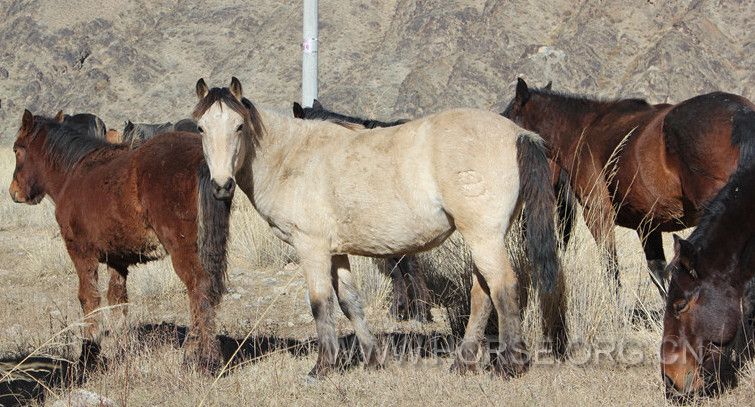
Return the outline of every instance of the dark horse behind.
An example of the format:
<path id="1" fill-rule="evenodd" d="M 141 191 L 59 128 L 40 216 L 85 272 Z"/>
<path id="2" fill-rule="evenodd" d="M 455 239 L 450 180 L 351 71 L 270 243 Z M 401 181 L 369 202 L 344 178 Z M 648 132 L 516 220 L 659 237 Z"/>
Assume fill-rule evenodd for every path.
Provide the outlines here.
<path id="1" fill-rule="evenodd" d="M 503 114 L 522 127 L 539 133 L 549 145 L 551 158 L 569 173 L 572 189 L 584 208 L 584 218 L 595 240 L 606 249 L 608 271 L 619 280 L 613 223 L 636 230 L 641 240 L 652 279 L 663 296 L 666 291 L 665 256 L 663 250 L 661 232 L 676 231 L 695 225 L 705 206 L 725 184 L 737 166 L 741 144 L 748 136 L 744 133 L 755 105 L 741 96 L 720 92 L 701 95 L 676 104 L 650 104 L 641 99 L 601 100 L 555 92 L 548 88 L 532 89 L 519 78 L 515 96 Z"/>
<path id="2" fill-rule="evenodd" d="M 154 260 L 170 254 L 175 271 L 187 287 L 191 318 L 191 336 L 187 346 L 187 360 L 199 362 L 201 368 L 213 369 L 220 361 L 215 332 L 214 312 L 225 289 L 226 267 L 226 243 L 231 202 L 214 199 L 199 137 L 188 133 L 173 133 L 154 138 L 133 150 L 122 144 L 113 145 L 65 122 L 62 114 L 53 119 L 33 115 L 26 110 L 14 146 L 16 164 L 9 192 L 15 202 L 35 205 L 48 195 L 55 204 L 55 213 L 67 251 L 72 260 L 79 279 L 78 296 L 85 316 L 84 341 L 80 360 L 86 366 L 99 360 L 102 330 L 99 319 L 98 263 L 106 263 L 111 273 L 107 295 L 110 306 L 118 306 L 125 318 L 127 298 L 126 283 L 130 265 Z"/>
<path id="3" fill-rule="evenodd" d="M 175 123 L 170 122 L 154 124 L 146 123 L 134 123 L 130 120 L 126 122 L 120 140 L 114 140 L 135 146 L 160 134 L 174 132 L 182 132 L 199 133 L 196 123 L 191 119 L 182 119 Z"/>
<path id="4" fill-rule="evenodd" d="M 664 319 L 664 329 L 661 350 L 661 371 L 669 397 L 676 400 L 687 400 L 693 394 L 711 395 L 736 383 L 738 368 L 751 357 L 755 322 L 755 219 L 752 212 L 755 207 L 755 111 L 741 108 L 734 111 L 733 130 L 739 150 L 738 167 L 725 186 L 705 208 L 699 225 L 686 241 L 675 236 L 675 256 L 668 267 L 671 277 Z"/>

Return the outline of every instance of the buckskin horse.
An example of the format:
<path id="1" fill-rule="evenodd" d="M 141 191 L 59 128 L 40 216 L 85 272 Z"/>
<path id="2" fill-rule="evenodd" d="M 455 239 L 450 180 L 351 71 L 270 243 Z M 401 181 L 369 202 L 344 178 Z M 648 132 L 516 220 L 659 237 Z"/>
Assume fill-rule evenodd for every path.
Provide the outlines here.
<path id="1" fill-rule="evenodd" d="M 386 260 L 385 265 L 392 281 L 393 289 L 393 302 L 390 309 L 390 314 L 398 320 L 411 318 L 421 322 L 432 321 L 430 292 L 427 286 L 424 274 L 418 266 L 415 256 L 411 255 L 406 255 L 399 257 L 391 257 Z M 365 128 L 390 127 L 405 123 L 409 120 L 402 120 L 387 122 L 344 115 L 325 109 L 319 101 L 315 98 L 312 107 L 303 107 L 297 102 L 293 103 L 293 117 L 308 120 L 325 120 L 338 123 L 346 123 L 361 126 Z"/>
<path id="2" fill-rule="evenodd" d="M 614 224 L 636 230 L 642 243 L 651 277 L 663 297 L 666 293 L 665 282 L 667 278 L 661 232 L 676 231 L 695 225 L 704 207 L 726 183 L 736 167 L 739 155 L 739 142 L 746 136 L 740 133 L 745 127 L 740 121 L 751 119 L 744 113 L 753 111 L 755 104 L 740 96 L 719 92 L 697 96 L 676 104 L 650 104 L 641 99 L 599 100 L 556 92 L 546 88 L 539 89 L 531 88 L 520 78 L 517 83 L 516 94 L 503 114 L 519 125 L 541 135 L 550 149 L 550 157 L 568 172 L 573 191 L 584 208 L 584 218 L 596 242 L 605 248 L 607 267 L 619 285 L 619 272 L 613 228 Z"/>
<path id="3" fill-rule="evenodd" d="M 229 88 L 209 88 L 201 78 L 195 87 L 199 101 L 193 113 L 202 134 L 202 144 L 217 197 L 227 199 L 234 194 L 236 181 L 277 236 L 295 248 L 304 272 L 319 341 L 318 360 L 309 375 L 322 376 L 338 366 L 338 347 L 334 316 L 335 300 L 353 325 L 368 367 L 381 364 L 376 341 L 365 320 L 358 292 L 354 286 L 347 254 L 384 257 L 427 250 L 442 243 L 455 229 L 459 231 L 470 249 L 476 268 L 472 290 L 472 310 L 463 341 L 454 366 L 460 372 L 476 368 L 484 328 L 492 308 L 496 308 L 499 328 L 498 354 L 492 368 L 501 375 L 512 376 L 526 372 L 530 362 L 522 337 L 516 278 L 505 252 L 505 235 L 524 204 L 528 227 L 526 240 L 535 270 L 533 280 L 540 294 L 547 337 L 553 341 L 554 352 L 562 356 L 566 348 L 564 286 L 557 251 L 554 221 L 554 196 L 542 138 L 491 112 L 468 109 L 450 110 L 393 127 L 360 130 L 324 121 L 305 121 L 256 108 L 242 93 L 241 83 L 234 77 Z"/>
<path id="4" fill-rule="evenodd" d="M 661 369 L 668 396 L 674 399 L 683 399 L 695 394 L 711 394 L 736 383 L 736 366 L 741 365 L 742 353 L 752 340 L 752 322 L 755 315 L 753 296 L 755 269 L 755 218 L 751 215 L 755 204 L 755 112 L 744 108 L 734 112 L 733 131 L 737 136 L 736 142 L 739 147 L 739 165 L 728 183 L 705 208 L 699 224 L 687 241 L 674 236 L 675 255 L 668 267 L 671 275 L 668 298 L 664 318 L 663 342 L 661 348 Z"/>
<path id="5" fill-rule="evenodd" d="M 126 304 L 127 300 L 126 281 L 129 265 L 155 260 L 170 254 L 174 269 L 188 289 L 192 331 L 186 345 L 187 361 L 197 363 L 201 369 L 214 369 L 220 362 L 219 345 L 215 338 L 214 314 L 225 288 L 226 248 L 230 202 L 214 199 L 207 166 L 203 160 L 201 142 L 198 136 L 187 133 L 170 133 L 154 139 L 133 150 L 122 144 L 114 145 L 81 132 L 57 119 L 34 116 L 26 109 L 14 146 L 16 164 L 9 192 L 15 202 L 35 205 L 48 195 L 54 203 L 56 219 L 79 279 L 78 297 L 85 315 L 84 339 L 81 360 L 85 366 L 99 360 L 101 330 L 97 309 L 100 305 L 100 295 L 97 288 L 97 270 L 99 261 L 107 264 L 111 271 L 107 297 L 110 305 Z"/>

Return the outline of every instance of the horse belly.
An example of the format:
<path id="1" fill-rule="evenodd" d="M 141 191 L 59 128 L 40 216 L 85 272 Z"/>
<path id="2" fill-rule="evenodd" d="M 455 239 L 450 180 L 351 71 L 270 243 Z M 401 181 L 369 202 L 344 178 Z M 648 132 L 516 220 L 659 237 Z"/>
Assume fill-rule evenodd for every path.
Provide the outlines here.
<path id="1" fill-rule="evenodd" d="M 445 215 L 429 219 L 414 219 L 410 222 L 402 223 L 392 221 L 368 223 L 358 223 L 352 224 L 347 227 L 340 227 L 338 236 L 334 241 L 331 249 L 335 253 L 343 253 L 367 256 L 385 256 L 414 253 L 430 249 L 439 245 L 454 231 L 454 227 Z"/>

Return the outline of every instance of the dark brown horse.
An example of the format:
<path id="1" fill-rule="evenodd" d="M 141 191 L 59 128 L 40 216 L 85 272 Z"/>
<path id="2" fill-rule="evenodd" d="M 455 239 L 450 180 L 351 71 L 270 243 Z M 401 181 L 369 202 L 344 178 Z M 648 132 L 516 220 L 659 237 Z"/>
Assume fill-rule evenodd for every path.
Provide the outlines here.
<path id="1" fill-rule="evenodd" d="M 661 350 L 661 367 L 668 394 L 671 398 L 684 397 L 697 393 L 711 394 L 736 382 L 736 369 L 741 363 L 743 354 L 752 339 L 752 321 L 755 316 L 752 279 L 755 274 L 755 217 L 752 212 L 755 207 L 755 112 L 735 112 L 734 132 L 742 136 L 736 141 L 740 148 L 739 167 L 728 183 L 706 207 L 699 225 L 687 241 L 675 236 L 675 256 L 668 267 L 671 274 Z"/>
<path id="2" fill-rule="evenodd" d="M 97 269 L 100 262 L 107 264 L 112 271 L 107 296 L 110 305 L 127 303 L 126 281 L 129 266 L 154 260 L 170 254 L 175 271 L 187 287 L 191 314 L 191 335 L 187 344 L 188 360 L 199 362 L 201 368 L 212 369 L 218 365 L 220 355 L 215 336 L 214 314 L 225 288 L 226 248 L 230 202 L 214 198 L 207 167 L 204 162 L 201 141 L 198 136 L 187 133 L 169 133 L 146 142 L 138 149 L 131 150 L 125 145 L 112 145 L 101 139 L 91 137 L 57 120 L 33 115 L 26 110 L 14 146 L 16 166 L 9 192 L 15 202 L 37 205 L 47 194 L 55 204 L 55 212 L 62 236 L 79 278 L 78 296 L 85 316 L 84 344 L 82 350 L 82 362 L 97 361 L 101 331 L 97 310 L 100 305 L 100 295 L 97 288 Z"/>
<path id="3" fill-rule="evenodd" d="M 519 78 L 516 95 L 503 114 L 521 126 L 539 133 L 549 144 L 551 157 L 569 174 L 573 191 L 584 208 L 584 217 L 595 240 L 606 249 L 608 268 L 618 281 L 618 266 L 613 228 L 614 224 L 635 229 L 640 237 L 653 281 L 665 296 L 666 265 L 660 232 L 675 231 L 695 225 L 704 206 L 724 186 L 736 167 L 739 154 L 739 144 L 745 135 L 739 133 L 747 126 L 742 122 L 753 119 L 745 113 L 755 110 L 755 105 L 741 96 L 719 92 L 698 96 L 674 105 L 668 104 L 651 105 L 640 99 L 602 101 L 555 92 L 548 89 L 531 89 Z"/>

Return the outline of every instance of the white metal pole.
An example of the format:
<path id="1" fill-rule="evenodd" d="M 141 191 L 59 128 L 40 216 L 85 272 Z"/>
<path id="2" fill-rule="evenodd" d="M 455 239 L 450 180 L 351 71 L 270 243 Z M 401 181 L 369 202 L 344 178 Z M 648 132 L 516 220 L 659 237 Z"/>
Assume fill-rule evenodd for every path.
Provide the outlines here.
<path id="1" fill-rule="evenodd" d="M 303 53 L 302 64 L 302 105 L 305 107 L 311 107 L 315 98 L 317 98 L 318 86 L 317 80 L 318 74 L 318 0 L 304 0 L 303 21 L 303 38 L 302 49 Z"/>

